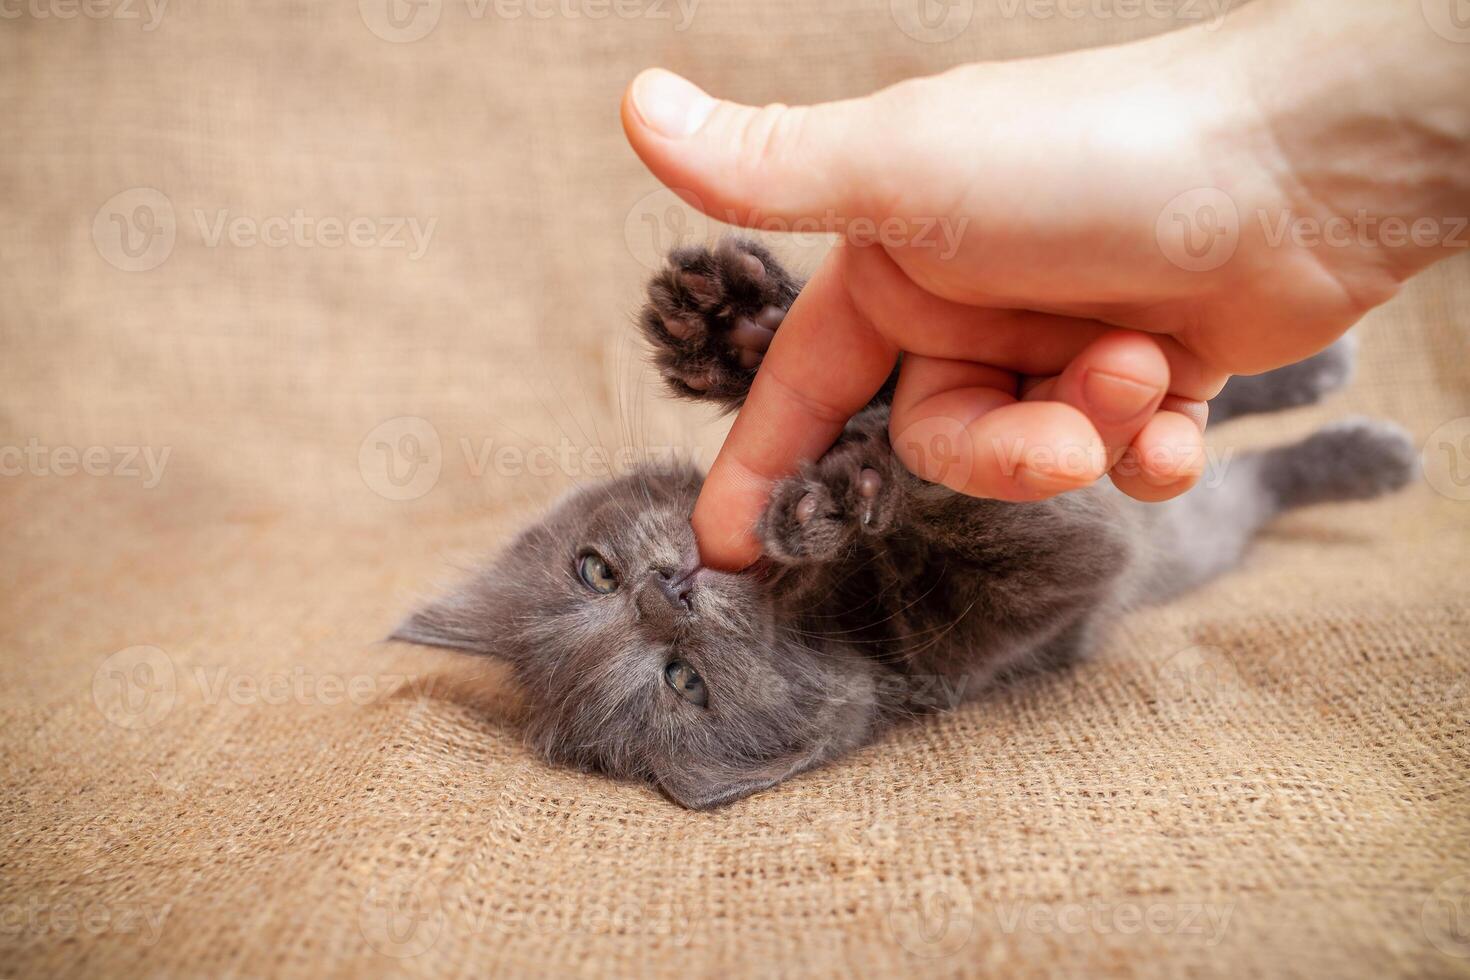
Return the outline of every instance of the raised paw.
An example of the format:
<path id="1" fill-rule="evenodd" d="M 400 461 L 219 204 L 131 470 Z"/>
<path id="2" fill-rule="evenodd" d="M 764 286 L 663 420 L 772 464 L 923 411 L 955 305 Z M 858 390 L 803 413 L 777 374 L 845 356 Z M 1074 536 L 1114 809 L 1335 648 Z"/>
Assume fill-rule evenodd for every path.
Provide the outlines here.
<path id="1" fill-rule="evenodd" d="M 712 250 L 703 246 L 684 247 L 670 254 L 667 267 L 649 282 L 647 303 L 640 317 L 640 326 L 654 348 L 654 360 L 671 392 L 680 397 L 719 402 L 732 409 L 742 402 L 758 367 L 800 285 L 759 242 L 727 237 Z"/>
<path id="2" fill-rule="evenodd" d="M 757 528 L 768 557 L 785 564 L 834 560 L 852 551 L 862 542 L 880 539 L 894 528 L 904 480 L 885 438 L 847 438 L 800 474 L 778 482 Z"/>

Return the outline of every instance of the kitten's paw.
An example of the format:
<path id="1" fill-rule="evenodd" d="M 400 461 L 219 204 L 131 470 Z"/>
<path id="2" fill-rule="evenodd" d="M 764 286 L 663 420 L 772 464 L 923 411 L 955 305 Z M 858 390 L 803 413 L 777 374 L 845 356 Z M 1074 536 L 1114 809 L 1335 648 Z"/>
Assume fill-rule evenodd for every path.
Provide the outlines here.
<path id="1" fill-rule="evenodd" d="M 860 541 L 880 539 L 894 528 L 903 488 L 903 474 L 881 429 L 876 433 L 863 431 L 860 416 L 836 446 L 800 474 L 778 483 L 757 528 L 767 556 L 782 564 L 833 560 L 852 550 Z"/>
<path id="2" fill-rule="evenodd" d="M 1410 435 L 1398 425 L 1382 420 L 1354 417 L 1330 424 L 1297 445 L 1271 450 L 1265 477 L 1284 505 L 1297 506 L 1321 502 L 1371 499 L 1402 488 L 1414 478 L 1418 464 L 1418 455 Z"/>
<path id="3" fill-rule="evenodd" d="M 1339 493 L 1345 499 L 1369 499 L 1403 488 L 1413 479 L 1417 469 L 1418 454 L 1410 434 L 1393 422 L 1363 417 L 1351 417 L 1326 426 L 1307 440 L 1307 446 L 1320 445 L 1319 451 L 1333 455 Z"/>
<path id="4" fill-rule="evenodd" d="M 668 266 L 649 282 L 648 301 L 640 317 L 640 326 L 654 349 L 654 360 L 671 392 L 680 397 L 721 402 L 733 409 L 743 400 L 758 366 L 800 285 L 759 242 L 727 237 L 712 250 L 701 246 L 682 247 L 669 255 Z"/>
<path id="5" fill-rule="evenodd" d="M 1219 424 L 1239 416 L 1284 410 L 1317 403 L 1329 394 L 1343 387 L 1351 380 L 1356 363 L 1357 338 L 1350 332 L 1324 350 L 1306 360 L 1259 375 L 1233 377 L 1218 396 L 1210 402 L 1210 424 Z"/>

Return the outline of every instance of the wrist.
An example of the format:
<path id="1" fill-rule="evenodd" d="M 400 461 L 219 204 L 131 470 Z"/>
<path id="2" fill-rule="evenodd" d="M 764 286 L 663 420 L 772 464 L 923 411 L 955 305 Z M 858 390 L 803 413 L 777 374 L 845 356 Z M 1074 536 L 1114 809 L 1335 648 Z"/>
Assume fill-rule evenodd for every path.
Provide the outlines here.
<path id="1" fill-rule="evenodd" d="M 1397 284 L 1453 250 L 1464 250 L 1470 239 L 1465 223 L 1470 216 L 1470 45 L 1455 43 L 1435 32 L 1416 2 L 1325 3 L 1320 0 L 1263 0 L 1240 11 L 1222 31 L 1222 65 L 1246 111 L 1244 147 L 1273 179 L 1292 220 L 1308 219 L 1318 232 L 1333 230 L 1343 258 L 1363 259 Z"/>

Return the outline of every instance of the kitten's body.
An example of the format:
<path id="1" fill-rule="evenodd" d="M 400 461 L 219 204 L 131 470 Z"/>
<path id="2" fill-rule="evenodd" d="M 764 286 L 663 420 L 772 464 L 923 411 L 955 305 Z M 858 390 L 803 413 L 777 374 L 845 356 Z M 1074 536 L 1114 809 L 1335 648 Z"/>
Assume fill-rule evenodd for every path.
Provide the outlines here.
<path id="1" fill-rule="evenodd" d="M 889 386 L 853 421 L 832 451 L 777 487 L 758 527 L 768 558 L 753 572 L 733 576 L 698 568 L 688 519 L 702 478 L 691 470 L 647 471 L 578 492 L 518 538 L 496 564 L 456 595 L 413 615 L 396 637 L 501 656 L 512 664 L 531 701 L 530 735 L 543 754 L 581 767 L 651 781 L 688 807 L 711 807 L 757 791 L 872 740 L 893 717 L 952 705 L 1010 672 L 1068 660 L 1090 649 L 1122 609 L 1175 596 L 1234 565 L 1257 529 L 1283 509 L 1322 501 L 1373 497 L 1407 482 L 1414 454 L 1403 434 L 1380 422 L 1333 426 L 1296 445 L 1235 458 L 1219 483 L 1164 504 L 1139 504 L 1105 485 L 1026 505 L 968 498 L 916 479 L 893 458 L 886 438 Z M 717 251 L 682 251 L 653 283 L 642 324 L 674 394 L 734 407 L 742 401 L 762 352 L 799 287 L 759 245 L 727 241 Z M 1215 419 L 1309 402 L 1346 380 L 1351 351 L 1342 344 L 1309 361 L 1262 377 L 1235 379 L 1211 406 Z M 591 553 L 609 574 L 589 581 L 583 563 Z"/>

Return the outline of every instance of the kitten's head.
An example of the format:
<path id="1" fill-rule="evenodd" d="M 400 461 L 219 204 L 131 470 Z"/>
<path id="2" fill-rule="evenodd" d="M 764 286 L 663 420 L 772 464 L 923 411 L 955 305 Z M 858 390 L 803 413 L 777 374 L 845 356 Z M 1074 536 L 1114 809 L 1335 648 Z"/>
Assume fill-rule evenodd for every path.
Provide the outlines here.
<path id="1" fill-rule="evenodd" d="M 700 567 L 689 521 L 701 480 L 696 470 L 646 470 L 575 492 L 517 538 L 498 559 L 455 594 L 415 612 L 392 637 L 494 656 L 509 662 L 529 700 L 529 733 L 536 748 L 553 761 L 653 783 L 687 808 L 710 808 L 761 790 L 862 742 L 876 716 L 874 667 L 864 658 L 820 653 L 803 644 L 769 579 L 758 571 L 731 575 Z"/>

